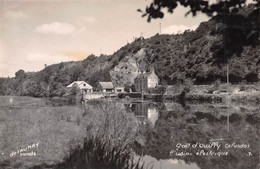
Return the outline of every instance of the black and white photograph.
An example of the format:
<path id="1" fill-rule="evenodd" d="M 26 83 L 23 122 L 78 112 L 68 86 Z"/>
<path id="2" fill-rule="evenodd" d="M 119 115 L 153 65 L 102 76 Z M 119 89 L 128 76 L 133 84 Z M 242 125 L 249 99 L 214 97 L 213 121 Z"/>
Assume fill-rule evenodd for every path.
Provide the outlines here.
<path id="1" fill-rule="evenodd" d="M 260 169 L 260 0 L 255 0 L 0 0 L 0 169 Z"/>

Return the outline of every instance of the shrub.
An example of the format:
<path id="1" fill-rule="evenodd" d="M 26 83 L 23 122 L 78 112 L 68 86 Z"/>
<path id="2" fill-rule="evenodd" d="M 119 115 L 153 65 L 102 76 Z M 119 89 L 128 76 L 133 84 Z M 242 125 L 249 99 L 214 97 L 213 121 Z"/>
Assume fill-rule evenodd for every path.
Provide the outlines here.
<path id="1" fill-rule="evenodd" d="M 79 145 L 76 149 L 72 150 L 71 149 L 71 154 L 67 157 L 66 157 L 64 162 L 56 166 L 55 169 L 133 169 L 131 168 L 139 169 L 143 168 L 143 165 L 139 164 L 139 161 L 135 162 L 133 162 L 133 157 L 130 148 L 128 147 L 129 146 L 120 148 L 116 146 L 112 146 L 109 141 L 105 141 L 97 138 L 91 137 L 84 141 L 84 144 L 82 148 Z"/>
<path id="2" fill-rule="evenodd" d="M 156 94 L 164 94 L 166 90 L 166 86 L 162 85 L 160 85 L 155 88 L 151 88 L 149 89 L 149 93 Z"/>

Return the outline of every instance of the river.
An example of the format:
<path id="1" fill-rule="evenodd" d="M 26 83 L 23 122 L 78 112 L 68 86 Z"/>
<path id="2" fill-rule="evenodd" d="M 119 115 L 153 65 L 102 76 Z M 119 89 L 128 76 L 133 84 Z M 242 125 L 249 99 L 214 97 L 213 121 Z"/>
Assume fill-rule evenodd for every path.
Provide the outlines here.
<path id="1" fill-rule="evenodd" d="M 259 165 L 260 149 L 260 107 L 244 105 L 220 104 L 191 104 L 183 106 L 177 103 L 170 102 L 162 103 L 137 102 L 124 105 L 128 112 L 134 114 L 139 122 L 139 132 L 137 141 L 134 147 L 135 151 L 149 169 L 151 165 L 153 168 L 174 169 L 258 169 Z"/>
<path id="2" fill-rule="evenodd" d="M 0 168 L 14 168 L 25 169 L 44 164 L 49 165 L 60 163 L 69 150 L 81 142 L 84 138 L 88 137 L 87 129 L 89 133 L 108 139 L 112 138 L 114 145 L 123 145 L 124 143 L 131 142 L 131 146 L 136 160 L 140 158 L 140 163 L 144 163 L 144 168 L 163 169 L 259 169 L 260 143 L 260 107 L 258 106 L 235 104 L 212 104 L 202 103 L 182 105 L 174 102 L 136 102 L 117 100 L 92 101 L 80 106 L 71 106 L 65 105 L 53 106 L 53 104 L 45 100 L 39 98 L 21 97 L 0 97 L 0 157 Z"/>

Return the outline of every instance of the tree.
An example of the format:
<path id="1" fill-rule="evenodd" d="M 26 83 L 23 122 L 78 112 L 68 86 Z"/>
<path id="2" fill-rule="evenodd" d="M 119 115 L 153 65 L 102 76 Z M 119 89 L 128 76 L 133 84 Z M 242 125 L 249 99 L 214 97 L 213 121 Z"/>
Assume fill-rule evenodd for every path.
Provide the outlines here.
<path id="1" fill-rule="evenodd" d="M 194 17 L 199 12 L 207 15 L 212 18 L 219 23 L 223 24 L 222 28 L 221 26 L 222 31 L 216 31 L 215 33 L 221 33 L 223 38 L 223 42 L 214 57 L 219 64 L 224 63 L 228 63 L 229 58 L 234 55 L 240 56 L 244 46 L 251 46 L 255 47 L 259 44 L 260 26 L 259 28 L 260 22 L 259 18 L 260 14 L 260 0 L 253 0 L 253 4 L 246 5 L 247 0 L 220 0 L 215 3 L 209 3 L 209 0 L 153 0 L 149 7 L 147 5 L 145 12 L 139 9 L 137 10 L 143 13 L 142 17 L 147 17 L 148 23 L 152 19 L 163 18 L 164 14 L 163 9 L 166 9 L 169 13 L 173 13 L 174 9 L 178 6 L 183 6 L 189 8 L 189 11 L 185 14 L 187 15 L 191 13 Z"/>
<path id="2" fill-rule="evenodd" d="M 201 12 L 211 17 L 212 17 L 215 12 L 217 16 L 218 15 L 228 15 L 237 14 L 238 12 L 246 2 L 246 0 L 220 0 L 216 3 L 212 4 L 209 3 L 209 0 L 153 0 L 153 2 L 149 5 L 151 6 L 147 6 L 145 11 L 143 15 L 143 17 L 148 16 L 148 22 L 150 22 L 152 18 L 156 19 L 157 18 L 163 18 L 164 14 L 162 10 L 164 8 L 166 8 L 169 13 L 173 13 L 174 10 L 178 5 L 186 7 L 188 7 L 191 9 L 185 14 L 187 15 L 191 13 L 194 17 L 197 13 L 197 12 Z M 260 1 L 258 0 L 252 0 L 256 3 L 254 3 L 255 10 L 258 10 L 260 6 Z M 143 12 L 142 10 L 138 9 L 138 11 Z"/>
<path id="3" fill-rule="evenodd" d="M 15 73 L 15 77 L 18 79 L 23 79 L 26 75 L 25 71 L 21 69 Z"/>
<path id="4" fill-rule="evenodd" d="M 24 81 L 21 86 L 22 88 L 21 96 L 22 95 L 30 96 L 39 97 L 43 95 L 43 90 L 41 88 L 41 84 L 38 83 L 38 82 L 33 79 L 28 79 Z"/>
<path id="5" fill-rule="evenodd" d="M 78 85 L 77 84 L 73 84 L 71 90 L 71 94 L 76 95 L 78 93 L 79 89 Z"/>
<path id="6" fill-rule="evenodd" d="M 6 79 L 4 78 L 0 78 L 0 95 L 5 95 L 6 93 L 6 85 L 5 87 Z"/>
<path id="7" fill-rule="evenodd" d="M 71 79 L 72 81 L 76 81 L 80 79 L 78 78 L 82 77 L 80 76 L 84 74 L 85 70 L 83 66 L 81 65 L 83 64 L 79 64 L 74 66 L 72 68 L 71 66 L 70 73 Z"/>

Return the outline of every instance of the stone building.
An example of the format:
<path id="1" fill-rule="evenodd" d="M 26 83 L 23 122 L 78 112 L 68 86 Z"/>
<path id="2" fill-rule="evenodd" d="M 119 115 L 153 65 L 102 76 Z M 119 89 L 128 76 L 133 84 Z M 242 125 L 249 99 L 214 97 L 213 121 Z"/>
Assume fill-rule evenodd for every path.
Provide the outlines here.
<path id="1" fill-rule="evenodd" d="M 147 92 L 149 88 L 154 88 L 158 85 L 159 81 L 158 77 L 155 73 L 153 68 L 151 71 L 146 73 L 144 72 L 140 73 L 134 80 L 134 85 L 137 92 Z"/>

